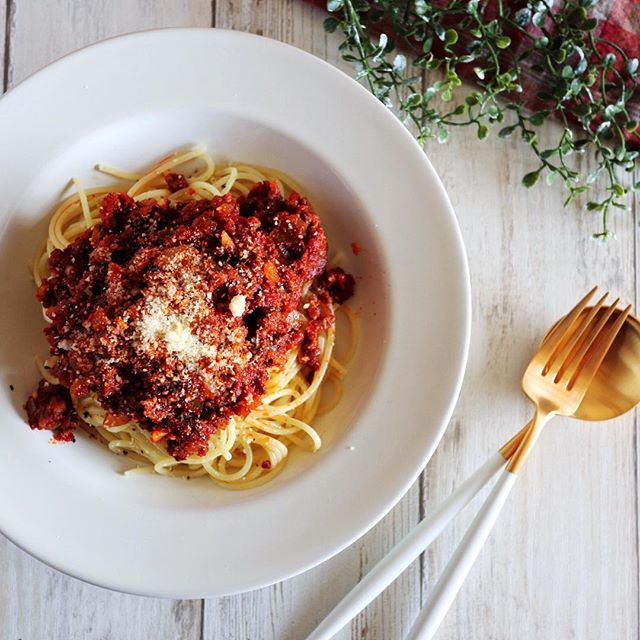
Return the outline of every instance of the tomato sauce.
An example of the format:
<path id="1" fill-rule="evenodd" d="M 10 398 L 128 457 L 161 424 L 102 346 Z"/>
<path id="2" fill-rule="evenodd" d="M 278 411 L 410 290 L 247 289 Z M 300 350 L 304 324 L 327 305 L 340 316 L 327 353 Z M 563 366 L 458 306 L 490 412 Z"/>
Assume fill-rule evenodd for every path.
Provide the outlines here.
<path id="1" fill-rule="evenodd" d="M 132 419 L 151 431 L 153 441 L 165 440 L 168 451 L 178 459 L 205 454 L 211 434 L 226 425 L 231 415 L 245 416 L 259 403 L 271 368 L 283 365 L 291 349 L 299 347 L 299 361 L 311 371 L 319 366 L 318 334 L 334 322 L 331 301 L 343 302 L 353 294 L 355 280 L 339 268 L 327 271 L 327 244 L 323 227 L 306 199 L 295 193 L 284 199 L 274 182 L 258 183 L 246 197 L 225 196 L 174 204 L 165 199 L 137 202 L 121 192 L 106 195 L 101 205 L 101 224 L 83 233 L 64 250 L 54 250 L 49 259 L 50 275 L 36 292 L 52 324 L 45 330 L 55 362 L 52 371 L 61 384 L 41 383 L 25 406 L 32 429 L 51 429 L 59 439 L 69 439 L 79 419 L 72 412 L 71 397 L 94 396 L 107 411 L 107 422 L 113 424 Z M 180 174 L 165 176 L 171 190 L 185 188 Z"/>

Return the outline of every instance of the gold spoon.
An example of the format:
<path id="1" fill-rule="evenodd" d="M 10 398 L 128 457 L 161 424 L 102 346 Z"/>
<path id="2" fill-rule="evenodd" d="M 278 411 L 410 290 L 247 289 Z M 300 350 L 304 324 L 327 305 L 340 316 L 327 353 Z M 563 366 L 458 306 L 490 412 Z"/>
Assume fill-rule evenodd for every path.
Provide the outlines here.
<path id="1" fill-rule="evenodd" d="M 573 417 L 584 420 L 598 421 L 611 419 L 622 415 L 640 403 L 640 321 L 631 314 L 625 322 L 592 381 L 582 402 Z M 622 310 L 617 309 L 609 320 L 608 324 L 613 324 Z M 587 313 L 590 309 L 586 309 L 583 313 Z M 604 313 L 604 309 L 598 313 Z"/>
<path id="2" fill-rule="evenodd" d="M 640 322 L 634 315 L 629 315 L 600 366 L 576 412 L 570 417 L 590 421 L 602 421 L 619 417 L 640 403 Z M 530 426 L 530 422 L 500 449 L 500 452 L 507 461 L 513 455 Z M 605 326 L 607 328 L 614 323 L 622 310 L 616 308 Z M 561 318 L 551 328 L 544 337 L 541 345 L 549 338 L 563 318 Z M 593 308 L 588 306 L 581 314 L 579 321 Z M 597 318 L 607 311 L 607 307 L 598 311 Z"/>

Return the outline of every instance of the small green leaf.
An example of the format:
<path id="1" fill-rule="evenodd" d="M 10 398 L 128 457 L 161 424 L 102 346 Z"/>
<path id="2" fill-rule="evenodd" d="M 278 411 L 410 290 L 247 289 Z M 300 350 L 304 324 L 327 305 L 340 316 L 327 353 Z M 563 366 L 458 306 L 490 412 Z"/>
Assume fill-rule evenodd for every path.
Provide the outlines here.
<path id="1" fill-rule="evenodd" d="M 545 121 L 549 114 L 549 110 L 543 110 L 538 112 L 533 113 L 529 118 L 530 123 L 535 126 L 540 126 Z"/>
<path id="2" fill-rule="evenodd" d="M 480 124 L 478 126 L 477 132 L 477 136 L 480 140 L 485 139 L 488 135 L 489 131 L 486 125 Z"/>
<path id="3" fill-rule="evenodd" d="M 436 140 L 441 144 L 445 143 L 448 139 L 449 137 L 449 133 L 448 129 L 443 128 L 438 129 Z"/>
<path id="4" fill-rule="evenodd" d="M 587 13 L 584 7 L 577 7 L 570 11 L 567 18 L 570 23 L 574 25 L 577 25 L 583 22 L 587 17 Z"/>
<path id="5" fill-rule="evenodd" d="M 510 136 L 514 132 L 518 125 L 513 125 L 511 126 L 505 127 L 499 130 L 498 135 L 501 138 L 506 138 Z"/>
<path id="6" fill-rule="evenodd" d="M 394 59 L 392 64 L 394 72 L 401 73 L 406 67 L 407 61 L 405 56 L 401 54 L 397 54 Z"/>
<path id="7" fill-rule="evenodd" d="M 555 172 L 548 172 L 546 176 L 546 182 L 548 186 L 551 186 L 554 182 L 557 175 L 557 173 Z"/>
<path id="8" fill-rule="evenodd" d="M 444 39 L 445 45 L 449 46 L 455 44 L 458 40 L 458 32 L 454 29 L 447 29 L 444 35 Z"/>
<path id="9" fill-rule="evenodd" d="M 465 101 L 468 106 L 474 106 L 478 104 L 478 98 L 474 95 L 472 94 L 465 97 Z"/>
<path id="10" fill-rule="evenodd" d="M 481 47 L 483 46 L 481 41 L 479 40 L 471 40 L 468 45 L 467 48 L 469 52 L 473 53 L 478 51 L 483 48 Z"/>
<path id="11" fill-rule="evenodd" d="M 424 40 L 423 45 L 423 52 L 428 54 L 431 50 L 433 42 L 433 37 L 429 37 Z"/>
<path id="12" fill-rule="evenodd" d="M 534 25 L 538 27 L 543 27 L 545 22 L 545 14 L 542 12 L 536 12 L 533 16 L 532 20 Z"/>
<path id="13" fill-rule="evenodd" d="M 578 63 L 575 68 L 575 74 L 577 75 L 581 75 L 587 70 L 588 64 L 587 60 L 583 57 Z"/>
<path id="14" fill-rule="evenodd" d="M 496 38 L 495 42 L 496 46 L 500 49 L 505 49 L 509 47 L 511 43 L 511 39 L 507 36 L 500 36 Z"/>
<path id="15" fill-rule="evenodd" d="M 522 178 L 522 183 L 525 187 L 529 188 L 533 186 L 538 180 L 540 175 L 540 170 L 528 173 Z"/>
<path id="16" fill-rule="evenodd" d="M 414 108 L 420 105 L 423 100 L 423 96 L 419 93 L 414 93 L 409 95 L 406 101 L 406 106 L 410 108 Z"/>
<path id="17" fill-rule="evenodd" d="M 327 3 L 327 10 L 330 12 L 335 12 L 343 8 L 344 4 L 344 0 L 328 0 Z"/>
<path id="18" fill-rule="evenodd" d="M 615 194 L 616 196 L 621 197 L 625 195 L 626 195 L 627 191 L 623 186 L 617 183 L 615 183 L 611 185 L 611 189 Z"/>
<path id="19" fill-rule="evenodd" d="M 436 87 L 431 86 L 427 88 L 423 95 L 423 102 L 426 104 L 437 95 L 438 91 Z"/>
<path id="20" fill-rule="evenodd" d="M 465 106 L 461 104 L 454 109 L 453 114 L 454 115 L 462 115 L 465 111 Z"/>
<path id="21" fill-rule="evenodd" d="M 638 58 L 631 58 L 625 62 L 625 69 L 629 75 L 634 76 L 637 72 L 640 65 Z"/>
<path id="22" fill-rule="evenodd" d="M 586 206 L 589 211 L 592 211 L 601 210 L 603 206 L 602 203 L 595 202 L 593 201 L 589 201 Z"/>
<path id="23" fill-rule="evenodd" d="M 561 74 L 563 78 L 568 79 L 568 78 L 572 78 L 574 74 L 574 69 L 569 65 L 565 65 L 562 69 Z"/>
<path id="24" fill-rule="evenodd" d="M 526 27 L 530 22 L 532 17 L 532 13 L 530 9 L 525 7 L 518 10 L 514 15 L 514 19 L 517 24 L 521 27 Z"/>
<path id="25" fill-rule="evenodd" d="M 544 150 L 540 153 L 540 157 L 543 159 L 547 159 L 556 154 L 557 153 L 557 149 L 553 148 Z"/>
<path id="26" fill-rule="evenodd" d="M 415 5 L 414 3 L 416 14 L 419 16 L 424 16 L 427 12 L 429 5 L 426 1 L 427 0 L 415 0 Z"/>
<path id="27" fill-rule="evenodd" d="M 582 23 L 581 28 L 585 31 L 591 31 L 596 28 L 598 24 L 598 20 L 595 18 L 589 18 Z"/>
<path id="28" fill-rule="evenodd" d="M 330 33 L 335 32 L 341 22 L 337 18 L 333 17 L 329 17 L 324 20 L 323 25 L 325 32 Z"/>
<path id="29" fill-rule="evenodd" d="M 482 68 L 478 67 L 474 67 L 474 69 L 473 70 L 477 77 L 482 80 L 485 78 L 485 72 Z"/>
<path id="30" fill-rule="evenodd" d="M 486 110 L 486 114 L 492 119 L 496 119 L 498 116 L 500 112 L 498 107 L 494 104 L 491 104 L 487 106 Z"/>
<path id="31" fill-rule="evenodd" d="M 615 116 L 621 111 L 621 108 L 617 105 L 610 104 L 605 108 L 604 113 L 604 118 L 610 121 L 614 120 Z"/>
<path id="32" fill-rule="evenodd" d="M 566 60 L 567 56 L 567 52 L 563 49 L 559 49 L 552 54 L 553 60 L 559 64 L 563 63 Z"/>
<path id="33" fill-rule="evenodd" d="M 573 153 L 573 149 L 570 142 L 569 141 L 565 141 L 565 142 L 561 144 L 559 148 L 559 152 L 561 156 L 568 156 L 572 154 Z"/>
<path id="34" fill-rule="evenodd" d="M 452 93 L 450 89 L 448 88 L 442 92 L 441 97 L 443 101 L 447 102 L 451 101 L 452 97 Z"/>

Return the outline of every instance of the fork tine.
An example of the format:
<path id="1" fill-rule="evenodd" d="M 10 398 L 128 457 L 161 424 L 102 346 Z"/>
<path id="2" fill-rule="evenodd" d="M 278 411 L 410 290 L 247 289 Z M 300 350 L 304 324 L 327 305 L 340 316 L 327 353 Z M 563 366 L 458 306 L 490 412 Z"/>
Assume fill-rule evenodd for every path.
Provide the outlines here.
<path id="1" fill-rule="evenodd" d="M 559 376 L 558 372 L 562 369 L 563 364 L 575 353 L 577 347 L 587 331 L 589 331 L 593 320 L 599 312 L 609 294 L 606 292 L 587 313 L 582 316 L 577 320 L 578 326 L 566 337 L 565 341 L 560 343 L 557 348 L 553 351 L 543 369 L 542 375 L 546 375 L 552 373 L 554 377 Z"/>
<path id="2" fill-rule="evenodd" d="M 563 319 L 549 337 L 543 344 L 540 349 L 540 355 L 543 359 L 547 363 L 551 357 L 564 343 L 568 332 L 576 320 L 587 306 L 589 302 L 597 290 L 597 286 L 590 290 Z"/>
<path id="3" fill-rule="evenodd" d="M 576 384 L 580 382 L 580 388 L 586 388 L 591 382 L 601 364 L 614 341 L 630 314 L 632 306 L 628 305 L 624 310 L 620 312 L 617 318 L 609 329 L 603 329 L 613 312 L 613 306 L 609 308 L 610 313 L 605 313 L 606 319 L 602 329 L 595 335 L 591 343 L 578 358 L 574 358 L 574 363 L 569 372 L 570 378 L 566 388 L 570 390 L 575 388 Z M 592 349 L 589 348 L 593 345 Z"/>
<path id="4" fill-rule="evenodd" d="M 588 314 L 590 320 L 571 336 L 572 340 L 572 348 L 563 351 L 563 357 L 554 369 L 554 382 L 556 383 L 562 379 L 567 370 L 574 363 L 578 363 L 594 342 L 600 332 L 606 325 L 606 323 L 616 308 L 619 301 L 618 297 L 613 303 L 607 306 L 602 314 L 598 318 L 598 314 L 603 307 L 599 306 L 592 309 L 592 313 Z"/>
<path id="5" fill-rule="evenodd" d="M 584 333 L 580 341 L 571 351 L 562 363 L 555 377 L 554 382 L 557 383 L 568 373 L 569 378 L 571 378 L 589 350 L 594 344 L 598 337 L 604 329 L 609 319 L 616 309 L 619 298 L 606 308 L 599 318 L 595 318 Z"/>

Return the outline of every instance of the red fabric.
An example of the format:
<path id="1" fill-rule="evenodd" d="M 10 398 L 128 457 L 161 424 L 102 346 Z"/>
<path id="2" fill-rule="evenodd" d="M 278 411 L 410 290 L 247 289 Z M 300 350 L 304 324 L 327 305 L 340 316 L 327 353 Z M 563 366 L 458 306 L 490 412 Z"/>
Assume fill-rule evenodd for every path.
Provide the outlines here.
<path id="1" fill-rule="evenodd" d="M 592 16 L 600 20 L 594 35 L 612 41 L 624 49 L 630 58 L 640 58 L 640 0 L 598 0 L 590 11 Z M 552 88 L 552 79 L 530 68 L 535 62 L 533 55 L 525 63 L 522 82 L 523 92 L 510 98 L 519 101 L 532 108 L 544 108 L 545 104 L 538 98 L 538 94 Z M 508 34 L 512 40 L 511 46 L 502 54 L 506 56 L 511 55 L 527 45 L 524 35 L 515 31 Z M 634 98 L 627 103 L 630 118 L 640 122 L 640 90 L 636 90 Z M 461 76 L 472 82 L 478 80 L 471 65 L 460 65 L 459 71 Z M 640 147 L 640 131 L 628 136 L 628 141 L 631 147 Z M 494 0 L 487 9 L 487 19 L 494 17 L 496 1 Z M 464 47 L 470 38 L 468 34 L 460 33 L 460 46 Z M 322 0 L 306 0 L 313 4 L 326 8 L 326 2 Z M 522 1 L 505 0 L 518 8 L 524 6 Z M 540 32 L 532 23 L 527 29 L 532 33 Z M 598 95 L 597 86 L 593 86 L 592 90 L 597 100 Z M 444 0 L 436 0 L 436 4 L 445 4 Z M 603 53 L 608 50 L 603 47 Z M 552 30 L 549 24 L 547 29 Z M 383 24 L 380 29 L 384 30 Z"/>

